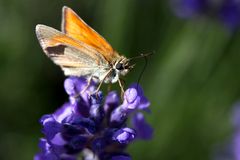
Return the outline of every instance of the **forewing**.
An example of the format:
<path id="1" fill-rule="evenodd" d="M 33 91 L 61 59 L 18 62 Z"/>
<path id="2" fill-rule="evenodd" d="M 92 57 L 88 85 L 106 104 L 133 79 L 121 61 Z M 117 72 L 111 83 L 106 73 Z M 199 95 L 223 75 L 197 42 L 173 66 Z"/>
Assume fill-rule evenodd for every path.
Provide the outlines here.
<path id="1" fill-rule="evenodd" d="M 46 54 L 58 65 L 64 70 L 65 75 L 71 75 L 78 76 L 87 75 L 92 73 L 96 70 L 100 68 L 104 68 L 108 66 L 107 62 L 102 55 L 98 53 L 98 51 L 93 48 L 92 47 L 85 44 L 77 41 L 70 37 L 69 37 L 53 28 L 43 25 L 37 25 L 36 28 L 36 34 L 41 46 Z"/>
<path id="2" fill-rule="evenodd" d="M 72 37 L 78 40 L 91 46 L 97 50 L 104 56 L 106 60 L 110 62 L 114 59 L 119 56 L 117 52 L 115 52 L 109 43 L 100 35 L 83 21 L 73 10 L 65 6 L 64 8 L 63 6 L 62 24 L 62 31 L 71 37 Z"/>

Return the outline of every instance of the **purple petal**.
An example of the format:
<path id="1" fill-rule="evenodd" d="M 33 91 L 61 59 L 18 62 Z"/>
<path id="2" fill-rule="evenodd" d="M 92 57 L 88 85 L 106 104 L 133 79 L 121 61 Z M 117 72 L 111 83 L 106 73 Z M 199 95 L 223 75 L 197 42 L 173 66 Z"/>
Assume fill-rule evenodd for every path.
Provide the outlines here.
<path id="1" fill-rule="evenodd" d="M 81 128 L 85 128 L 88 132 L 93 133 L 97 132 L 96 131 L 96 126 L 97 128 L 96 124 L 92 119 L 88 118 L 81 117 L 77 116 L 74 117 L 73 116 L 71 121 L 68 122 L 73 126 L 76 126 Z"/>
<path id="2" fill-rule="evenodd" d="M 91 104 L 89 114 L 90 118 L 92 118 L 97 124 L 101 124 L 102 121 L 105 115 L 103 109 L 102 102 L 103 98 L 103 94 L 101 91 L 97 93 L 97 95 L 95 94 L 91 96 Z"/>
<path id="3" fill-rule="evenodd" d="M 70 101 L 73 105 L 74 101 L 74 98 L 80 96 L 81 96 L 86 103 L 90 100 L 89 94 L 95 91 L 95 84 L 92 80 L 89 86 L 88 85 L 87 79 L 83 77 L 70 77 L 65 80 L 64 85 L 66 91 L 70 97 Z M 84 90 L 86 91 L 82 93 L 80 92 Z"/>
<path id="4" fill-rule="evenodd" d="M 76 125 L 68 124 L 69 123 L 65 124 L 64 123 L 63 128 L 61 133 L 62 135 L 62 137 L 68 141 L 69 140 L 75 136 L 80 134 L 84 134 L 86 132 L 84 127 Z"/>
<path id="5" fill-rule="evenodd" d="M 125 100 L 129 103 L 134 103 L 134 102 L 137 98 L 138 97 L 138 93 L 136 89 L 134 88 L 131 88 L 127 89 L 124 95 Z"/>
<path id="6" fill-rule="evenodd" d="M 110 126 L 120 126 L 126 121 L 127 117 L 128 114 L 127 114 L 126 110 L 122 109 L 122 107 L 119 107 L 114 110 L 112 112 L 110 116 Z"/>
<path id="7" fill-rule="evenodd" d="M 94 104 L 96 105 L 92 105 L 90 109 L 90 118 L 92 118 L 95 122 L 95 123 L 99 125 L 101 124 L 103 120 L 105 115 L 103 109 L 103 107 L 99 104 Z"/>
<path id="8" fill-rule="evenodd" d="M 89 110 L 91 106 L 90 101 L 90 99 L 86 98 L 88 99 L 85 99 L 81 96 L 77 96 L 79 97 L 74 98 L 74 103 L 72 103 L 74 112 L 75 113 L 84 117 L 88 117 L 89 115 Z"/>
<path id="9" fill-rule="evenodd" d="M 66 151 L 64 147 L 51 144 L 51 146 L 47 141 L 47 140 L 42 138 L 41 140 L 40 138 L 39 147 L 41 148 L 41 152 L 37 154 L 34 156 L 34 160 L 60 160 L 58 159 L 65 160 L 76 160 L 76 157 L 73 155 L 69 155 L 65 153 Z"/>
<path id="10" fill-rule="evenodd" d="M 125 91 L 124 96 L 124 101 L 122 105 L 122 108 L 129 111 L 129 112 L 133 111 L 137 109 L 143 110 L 147 110 L 148 106 L 149 108 L 150 103 L 144 95 L 142 88 L 137 84 L 133 84 Z"/>
<path id="11" fill-rule="evenodd" d="M 48 144 L 46 139 L 42 138 L 39 140 L 39 144 L 38 145 L 41 150 L 41 152 L 49 152 L 50 150 L 50 145 Z"/>
<path id="12" fill-rule="evenodd" d="M 138 107 L 138 109 L 143 110 L 148 110 L 148 109 L 150 105 L 150 103 L 146 97 L 142 97 L 140 101 L 140 103 Z"/>
<path id="13" fill-rule="evenodd" d="M 96 93 L 98 94 L 90 95 L 88 93 L 84 93 L 80 95 L 82 96 L 72 97 L 70 97 L 70 100 L 72 105 L 74 109 L 74 112 L 81 115 L 81 116 L 85 117 L 89 117 L 91 113 L 88 112 L 91 112 L 91 106 L 98 105 L 102 104 L 103 97 L 103 93 L 100 91 L 98 92 Z"/>
<path id="14" fill-rule="evenodd" d="M 136 134 L 134 130 L 130 128 L 123 128 L 121 129 L 120 129 L 114 133 L 113 138 L 113 140 L 117 141 L 122 144 L 127 144 L 134 140 Z"/>
<path id="15" fill-rule="evenodd" d="M 105 103 L 108 104 L 115 104 L 115 105 L 119 104 L 119 102 L 120 100 L 118 95 L 116 91 L 111 91 L 111 93 L 110 91 L 106 97 Z"/>
<path id="16" fill-rule="evenodd" d="M 118 95 L 116 91 L 112 91 L 111 93 L 110 91 L 106 97 L 104 108 L 105 113 L 109 114 L 107 113 L 109 113 L 119 105 L 120 100 Z"/>
<path id="17" fill-rule="evenodd" d="M 51 140 L 57 133 L 61 131 L 61 126 L 62 128 L 61 124 L 56 121 L 55 120 L 53 117 L 53 116 L 46 115 L 41 118 L 41 122 L 43 126 L 42 132 L 43 132 L 48 140 Z"/>
<path id="18" fill-rule="evenodd" d="M 52 144 L 62 146 L 66 144 L 67 143 L 63 138 L 61 133 L 57 133 L 51 140 L 51 142 Z"/>
<path id="19" fill-rule="evenodd" d="M 149 109 L 147 108 L 150 106 L 150 102 L 148 100 L 144 95 L 144 94 L 143 90 L 140 85 L 134 84 L 131 86 L 134 87 L 138 92 L 138 96 L 140 97 L 140 101 L 138 107 L 138 109 L 143 110 Z"/>
<path id="20" fill-rule="evenodd" d="M 80 78 L 78 77 L 71 77 L 67 78 L 64 82 L 64 87 L 66 91 L 69 96 L 74 96 L 79 94 L 84 88 L 84 86 L 88 85 L 87 84 L 87 80 L 81 77 Z"/>
<path id="21" fill-rule="evenodd" d="M 41 126 L 42 125 L 46 124 L 44 123 L 55 121 L 54 117 L 50 114 L 46 114 L 48 115 L 43 115 L 40 119 Z"/>
<path id="22" fill-rule="evenodd" d="M 70 152 L 72 154 L 78 153 L 80 151 L 84 148 L 87 142 L 87 138 L 83 136 L 76 136 L 72 138 L 68 143 L 66 147 L 67 147 L 69 153 Z"/>
<path id="23" fill-rule="evenodd" d="M 63 106 L 53 113 L 53 116 L 57 122 L 61 123 L 64 119 L 72 115 L 73 113 L 73 106 L 69 103 L 65 103 Z"/>
<path id="24" fill-rule="evenodd" d="M 153 134 L 153 128 L 145 121 L 144 116 L 142 113 L 136 113 L 133 118 L 132 121 L 133 128 L 136 130 L 137 136 L 138 138 L 147 140 L 152 138 Z"/>
<path id="25" fill-rule="evenodd" d="M 41 138 L 39 142 L 39 147 L 41 150 L 41 152 L 34 156 L 34 160 L 56 160 L 58 159 L 56 155 L 51 152 L 51 147 L 48 143 L 46 139 L 42 138 Z"/>

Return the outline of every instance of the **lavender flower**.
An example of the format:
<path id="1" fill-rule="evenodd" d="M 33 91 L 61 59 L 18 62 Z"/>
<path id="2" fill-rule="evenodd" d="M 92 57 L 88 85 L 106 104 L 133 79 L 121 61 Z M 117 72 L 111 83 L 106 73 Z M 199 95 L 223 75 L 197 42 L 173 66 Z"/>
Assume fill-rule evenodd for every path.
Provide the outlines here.
<path id="1" fill-rule="evenodd" d="M 224 23 L 225 26 L 231 29 L 234 29 L 240 26 L 240 1 L 238 0 L 225 0 L 222 5 L 222 6 L 219 11 L 219 16 L 220 20 Z"/>
<path id="2" fill-rule="evenodd" d="M 81 93 L 82 90 L 86 87 L 87 83 L 86 78 L 70 77 L 65 80 L 64 86 L 66 91 L 69 96 L 69 102 L 66 103 L 52 114 L 44 115 L 40 120 L 41 125 L 43 126 L 42 131 L 45 137 L 40 139 L 39 146 L 41 151 L 33 157 L 36 160 L 76 160 L 80 153 L 85 160 L 130 160 L 131 156 L 125 152 L 125 148 L 138 137 L 144 139 L 149 139 L 152 137 L 153 129 L 149 126 L 144 119 L 143 114 L 138 111 L 145 111 L 150 112 L 149 107 L 150 103 L 144 95 L 140 86 L 134 84 L 129 87 L 124 94 L 124 99 L 122 104 L 120 104 L 120 99 L 116 92 L 109 92 L 105 99 L 103 97 L 101 92 L 99 92 L 95 95 L 90 95 L 96 88 L 96 84 L 92 83 L 85 92 Z M 129 118 L 132 119 L 132 127 L 128 127 L 126 122 Z M 139 129 L 141 125 L 143 129 Z"/>
<path id="3" fill-rule="evenodd" d="M 236 129 L 240 129 L 240 102 L 237 103 L 233 106 L 232 117 L 231 121 L 234 128 Z"/>
<path id="4" fill-rule="evenodd" d="M 229 159 L 236 160 L 240 160 L 240 101 L 233 106 L 232 119 L 233 133 L 230 140 L 228 140 L 226 144 L 224 144 L 217 148 L 217 149 L 214 159 L 217 160 L 222 160 Z"/>
<path id="5" fill-rule="evenodd" d="M 238 102 L 238 103 L 234 105 L 232 117 L 232 122 L 234 129 L 233 139 L 232 142 L 233 154 L 235 158 L 235 160 L 240 160 L 240 102 Z"/>
<path id="6" fill-rule="evenodd" d="M 236 160 L 240 160 L 240 130 L 239 128 L 237 132 L 235 132 L 234 137 L 233 147 L 233 151 L 235 159 Z"/>
<path id="7" fill-rule="evenodd" d="M 171 3 L 172 8 L 174 12 L 178 17 L 185 18 L 192 18 L 199 15 L 200 14 L 204 12 L 207 6 L 206 0 L 172 0 Z"/>
<path id="8" fill-rule="evenodd" d="M 211 0 L 171 0 L 171 7 L 174 12 L 178 17 L 187 19 L 192 18 L 194 18 L 200 16 L 214 17 L 220 21 L 225 26 L 231 30 L 233 30 L 240 26 L 240 1 L 238 0 L 223 0 L 219 1 Z"/>

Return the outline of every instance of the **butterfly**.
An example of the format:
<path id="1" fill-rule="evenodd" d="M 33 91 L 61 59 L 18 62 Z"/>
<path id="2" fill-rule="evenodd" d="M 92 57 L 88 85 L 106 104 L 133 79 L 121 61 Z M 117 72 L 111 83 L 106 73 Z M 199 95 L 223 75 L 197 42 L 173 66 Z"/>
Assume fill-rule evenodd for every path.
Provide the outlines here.
<path id="1" fill-rule="evenodd" d="M 103 82 L 106 83 L 114 83 L 118 82 L 120 86 L 122 93 L 124 92 L 122 81 L 120 77 L 124 76 L 135 66 L 129 64 L 130 60 L 113 49 L 111 45 L 100 35 L 93 29 L 84 22 L 73 10 L 68 7 L 64 6 L 62 9 L 62 21 L 61 32 L 51 27 L 44 25 L 40 24 L 36 25 L 36 35 L 43 50 L 50 59 L 56 64 L 60 66 L 66 76 L 83 76 L 87 77 L 88 81 L 88 86 L 93 79 L 99 83 L 98 87 L 96 91 L 98 91 Z"/>

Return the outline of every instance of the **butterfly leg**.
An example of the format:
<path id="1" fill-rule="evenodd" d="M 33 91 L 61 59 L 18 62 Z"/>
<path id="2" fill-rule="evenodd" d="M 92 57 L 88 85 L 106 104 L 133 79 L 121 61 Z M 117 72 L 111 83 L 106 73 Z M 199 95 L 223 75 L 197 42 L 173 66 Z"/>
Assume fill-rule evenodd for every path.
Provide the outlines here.
<path id="1" fill-rule="evenodd" d="M 109 75 L 112 71 L 113 70 L 109 70 L 102 80 L 100 82 L 97 88 L 92 94 L 95 94 L 100 90 L 101 86 L 106 78 L 106 77 L 110 76 Z"/>
<path id="2" fill-rule="evenodd" d="M 124 93 L 124 87 L 122 83 L 124 81 L 122 79 L 118 79 L 118 81 L 121 91 L 121 98 L 123 101 Z"/>
<path id="3" fill-rule="evenodd" d="M 100 89 L 104 81 L 104 79 L 101 81 L 100 82 L 97 88 L 94 92 L 95 95 Z"/>
<path id="4" fill-rule="evenodd" d="M 98 94 L 97 94 L 100 89 L 102 84 L 103 84 L 105 78 L 102 80 L 101 80 L 96 90 L 92 93 L 89 95 L 94 95 L 94 93 L 97 99 L 99 98 Z"/>
<path id="5" fill-rule="evenodd" d="M 90 77 L 87 81 L 87 85 L 85 87 L 81 92 L 80 94 L 82 94 L 87 90 L 91 83 L 93 77 L 91 75 Z"/>

